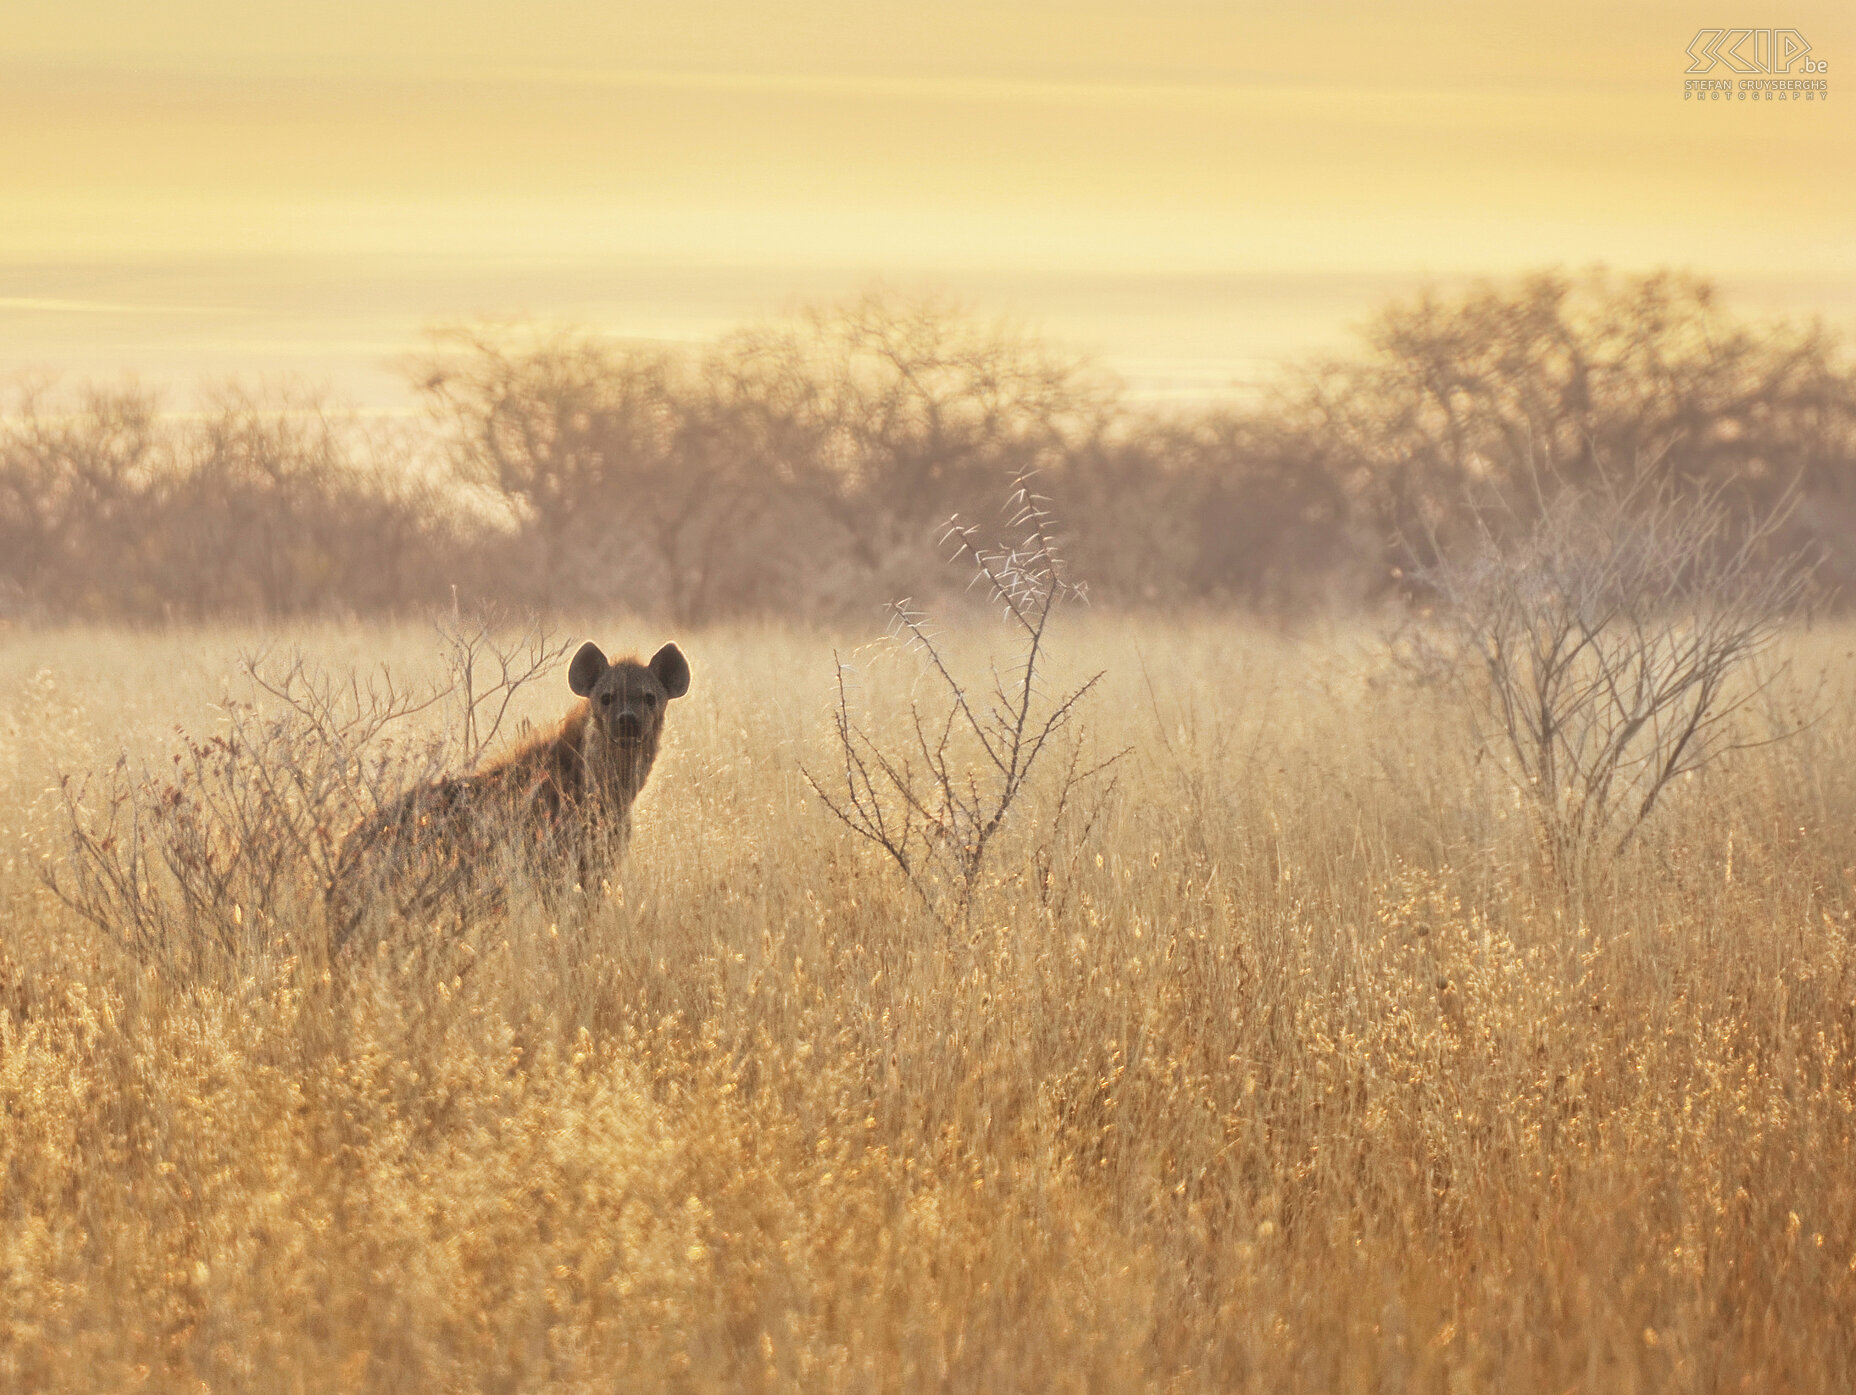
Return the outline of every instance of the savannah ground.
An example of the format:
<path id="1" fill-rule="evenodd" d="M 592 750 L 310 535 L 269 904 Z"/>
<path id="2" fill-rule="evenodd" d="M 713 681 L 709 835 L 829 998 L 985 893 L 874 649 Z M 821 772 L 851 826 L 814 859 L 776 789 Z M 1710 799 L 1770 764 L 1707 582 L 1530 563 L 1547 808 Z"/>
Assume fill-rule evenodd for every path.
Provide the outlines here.
<path id="1" fill-rule="evenodd" d="M 0 1387 L 9 1390 L 1066 1390 L 1839 1391 L 1856 1385 L 1856 629 L 1822 628 L 1786 639 L 1793 677 L 1774 701 L 1819 718 L 1795 737 L 1715 764 L 1673 793 L 1639 843 L 1567 879 L 1553 872 L 1501 760 L 1471 737 L 1462 700 L 1389 664 L 1364 627 L 1276 633 L 1215 621 L 1161 624 L 1081 614 L 1057 636 L 1058 679 L 1107 670 L 1085 714 L 1093 748 L 1129 751 L 1101 817 L 1079 846 L 1057 839 L 1044 893 L 1032 871 L 1048 788 L 1032 792 L 965 928 L 937 925 L 900 876 L 819 807 L 801 772 L 832 774 L 832 636 L 766 627 L 678 632 L 696 681 L 676 705 L 618 885 L 568 915 L 525 901 L 474 934 L 472 967 L 450 978 L 379 974 L 337 1010 L 311 898 L 235 963 L 129 952 L 48 896 L 40 872 L 67 854 L 56 773 L 168 761 L 177 727 L 207 734 L 253 633 L 15 632 L 1 640 Z M 280 633 L 333 664 L 430 664 L 430 633 L 413 626 Z M 903 712 L 916 661 L 896 654 L 865 668 L 862 694 L 882 724 Z M 610 650 L 650 650 L 670 634 L 629 622 L 583 627 Z M 537 721 L 566 710 L 558 673 L 523 699 Z M 981 622 L 954 649 L 971 666 L 995 634 Z"/>

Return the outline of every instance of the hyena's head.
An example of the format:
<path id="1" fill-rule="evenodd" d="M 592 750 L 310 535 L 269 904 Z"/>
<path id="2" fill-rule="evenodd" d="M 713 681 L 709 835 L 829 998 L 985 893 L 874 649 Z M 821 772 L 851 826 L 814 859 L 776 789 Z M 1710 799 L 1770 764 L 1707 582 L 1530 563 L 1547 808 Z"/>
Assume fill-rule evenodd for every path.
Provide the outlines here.
<path id="1" fill-rule="evenodd" d="M 577 651 L 567 674 L 572 692 L 588 699 L 588 732 L 602 748 L 632 759 L 654 757 L 659 743 L 667 702 L 684 695 L 690 687 L 690 667 L 676 644 L 665 644 L 646 665 L 629 658 L 610 663 L 597 645 L 588 641 Z"/>

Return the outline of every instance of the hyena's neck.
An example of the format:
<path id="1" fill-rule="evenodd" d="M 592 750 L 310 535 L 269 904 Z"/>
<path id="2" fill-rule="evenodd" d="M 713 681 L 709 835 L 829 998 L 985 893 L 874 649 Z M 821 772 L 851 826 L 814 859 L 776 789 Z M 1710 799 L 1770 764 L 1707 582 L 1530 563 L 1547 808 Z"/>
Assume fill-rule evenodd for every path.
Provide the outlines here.
<path id="1" fill-rule="evenodd" d="M 582 795 L 616 813 L 627 813 L 649 776 L 657 755 L 657 742 L 653 740 L 634 750 L 628 750 L 606 741 L 589 721 L 580 732 L 579 748 Z"/>
<path id="2" fill-rule="evenodd" d="M 589 773 L 596 787 L 597 796 L 601 803 L 622 812 L 629 809 L 646 782 L 655 760 L 656 750 L 647 748 L 636 752 L 611 751 L 604 759 L 589 765 Z"/>

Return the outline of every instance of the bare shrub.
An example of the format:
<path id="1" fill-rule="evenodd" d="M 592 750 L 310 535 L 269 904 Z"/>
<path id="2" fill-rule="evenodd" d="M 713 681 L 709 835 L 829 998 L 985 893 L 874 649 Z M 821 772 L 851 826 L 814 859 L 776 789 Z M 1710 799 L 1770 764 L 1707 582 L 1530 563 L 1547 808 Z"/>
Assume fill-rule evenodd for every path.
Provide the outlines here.
<path id="1" fill-rule="evenodd" d="M 445 656 L 448 681 L 441 697 L 450 715 L 446 725 L 456 746 L 447 756 L 465 771 L 474 769 L 504 733 L 517 695 L 561 665 L 571 644 L 548 623 L 533 618 L 513 625 L 501 610 L 488 608 L 467 614 L 454 606 L 452 613 L 433 622 Z"/>
<path id="2" fill-rule="evenodd" d="M 1470 510 L 1474 538 L 1439 561 L 1413 567 L 1413 580 L 1433 598 L 1447 649 L 1417 653 L 1424 666 L 1470 684 L 1482 725 L 1478 737 L 1497 752 L 1538 818 L 1556 864 L 1566 871 L 1595 846 L 1626 847 L 1674 783 L 1747 740 L 1733 721 L 1776 677 L 1759 662 L 1803 599 L 1812 569 L 1808 556 L 1771 547 L 1786 518 L 1784 505 L 1750 517 L 1732 507 L 1724 485 L 1685 488 L 1646 466 L 1623 479 L 1606 473 L 1587 488 L 1539 486 L 1529 519 L 1520 522 L 1505 504 L 1476 502 Z"/>
<path id="3" fill-rule="evenodd" d="M 998 835 L 1026 794 L 1041 759 L 1070 729 L 1103 673 L 1054 696 L 1043 691 L 1049 626 L 1059 606 L 1075 593 L 1054 540 L 1045 503 L 1021 477 L 1008 500 L 1006 531 L 1017 539 L 999 545 L 974 544 L 975 530 L 953 519 L 945 537 L 958 545 L 951 560 L 970 557 L 976 585 L 983 583 L 1015 636 L 1016 654 L 1006 669 L 990 668 L 990 689 L 957 674 L 930 618 L 905 599 L 894 604 L 890 640 L 922 658 L 938 696 L 932 703 L 910 702 L 907 736 L 887 743 L 854 710 L 844 663 L 839 662 L 833 719 L 838 759 L 829 780 L 836 794 L 809 768 L 804 776 L 826 808 L 856 835 L 880 848 L 902 872 L 925 906 L 950 928 L 967 923 Z M 1114 782 L 1101 779 L 1125 752 L 1089 760 L 1079 739 L 1070 739 L 1056 785 L 1049 823 L 1031 857 L 1038 888 L 1047 897 L 1055 891 L 1057 842 L 1076 820 L 1086 836 Z"/>
<path id="4" fill-rule="evenodd" d="M 347 831 L 356 821 L 391 804 L 405 789 L 451 768 L 474 765 L 503 731 L 517 692 L 558 665 L 566 645 L 539 623 L 508 629 L 492 618 L 453 615 L 436 623 L 447 671 L 434 683 L 408 682 L 384 666 L 368 676 L 327 671 L 299 653 L 247 655 L 241 665 L 244 692 L 224 700 L 218 731 L 180 735 L 166 769 L 132 768 L 126 756 L 105 772 L 61 777 L 60 792 L 67 833 L 66 856 L 45 871 L 45 882 L 59 898 L 144 963 L 170 965 L 194 975 L 269 952 L 299 953 L 312 948 L 292 936 L 315 917 Z"/>

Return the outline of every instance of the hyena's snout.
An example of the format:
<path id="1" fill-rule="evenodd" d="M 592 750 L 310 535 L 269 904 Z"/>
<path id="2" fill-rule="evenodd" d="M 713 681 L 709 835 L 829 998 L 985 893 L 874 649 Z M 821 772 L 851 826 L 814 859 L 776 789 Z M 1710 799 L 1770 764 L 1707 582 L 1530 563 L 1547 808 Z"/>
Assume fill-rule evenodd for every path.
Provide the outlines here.
<path id="1" fill-rule="evenodd" d="M 614 728 L 615 739 L 622 745 L 636 745 L 642 743 L 645 735 L 644 724 L 636 714 L 629 712 L 624 712 L 617 717 Z"/>

